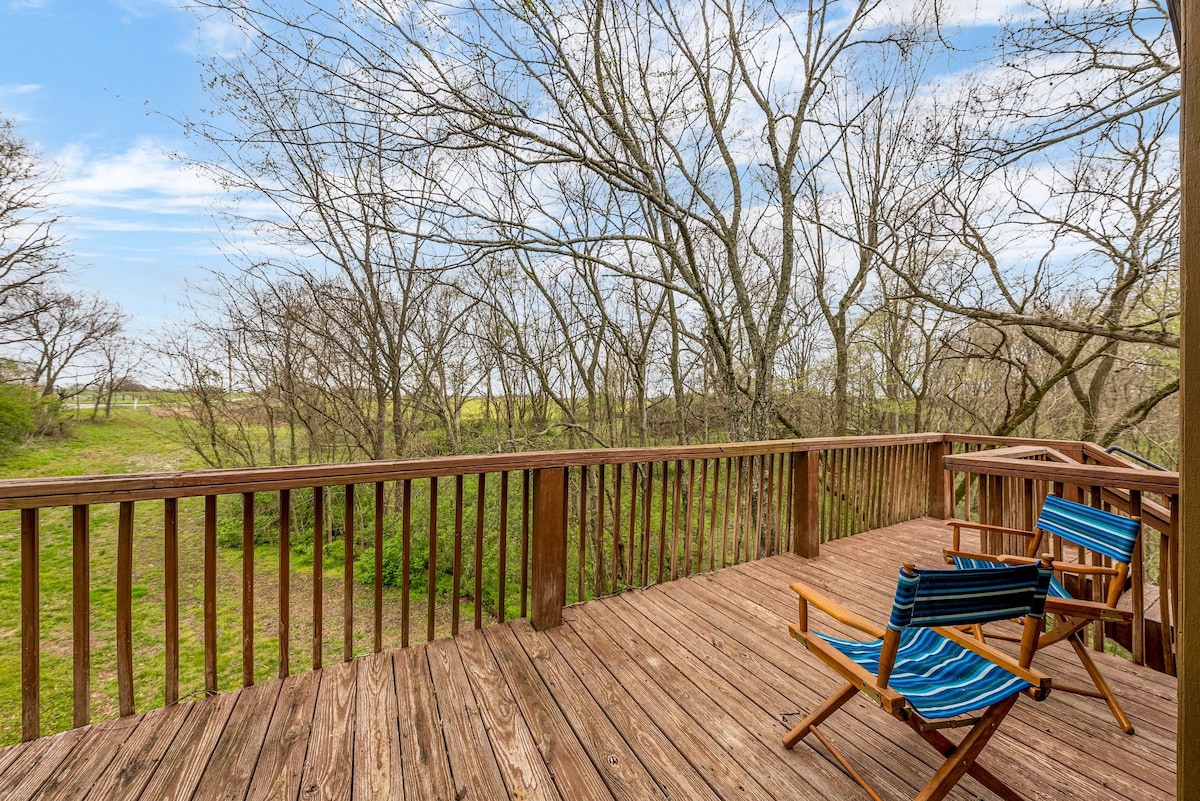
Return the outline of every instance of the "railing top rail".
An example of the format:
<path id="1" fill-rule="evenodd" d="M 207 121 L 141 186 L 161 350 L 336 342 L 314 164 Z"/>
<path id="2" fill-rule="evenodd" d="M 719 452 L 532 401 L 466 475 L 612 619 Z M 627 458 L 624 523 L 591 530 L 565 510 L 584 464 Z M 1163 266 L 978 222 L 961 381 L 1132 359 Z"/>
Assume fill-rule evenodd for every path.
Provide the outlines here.
<path id="1" fill-rule="evenodd" d="M 944 466 L 955 471 L 989 475 L 1028 478 L 1085 486 L 1100 486 L 1172 494 L 1179 492 L 1179 475 L 1175 472 L 1146 471 L 1138 468 L 1076 464 L 990 456 L 985 452 L 944 457 Z"/>
<path id="2" fill-rule="evenodd" d="M 570 467 L 749 456 L 809 451 L 937 443 L 946 440 L 942 433 L 801 439 L 640 448 L 565 450 L 419 458 L 399 460 L 257 468 L 218 469 L 134 474 L 0 480 L 0 510 L 267 491 L 471 474 L 557 467 Z"/>

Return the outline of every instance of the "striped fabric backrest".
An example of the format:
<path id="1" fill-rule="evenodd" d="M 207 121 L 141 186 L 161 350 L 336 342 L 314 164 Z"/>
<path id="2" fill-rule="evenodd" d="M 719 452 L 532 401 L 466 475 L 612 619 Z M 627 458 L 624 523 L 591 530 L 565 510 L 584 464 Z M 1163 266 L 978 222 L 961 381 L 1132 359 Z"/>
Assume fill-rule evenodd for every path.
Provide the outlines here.
<path id="1" fill-rule="evenodd" d="M 1042 617 L 1052 570 L 1036 564 L 979 569 L 941 570 L 917 570 L 910 576 L 901 568 L 893 609 L 888 626 L 895 631 L 910 626 L 949 626 L 981 623 L 1027 615 Z"/>
<path id="2" fill-rule="evenodd" d="M 1037 523 L 1038 528 L 1121 562 L 1130 563 L 1141 525 L 1137 520 L 1127 518 L 1051 495 L 1046 498 Z"/>

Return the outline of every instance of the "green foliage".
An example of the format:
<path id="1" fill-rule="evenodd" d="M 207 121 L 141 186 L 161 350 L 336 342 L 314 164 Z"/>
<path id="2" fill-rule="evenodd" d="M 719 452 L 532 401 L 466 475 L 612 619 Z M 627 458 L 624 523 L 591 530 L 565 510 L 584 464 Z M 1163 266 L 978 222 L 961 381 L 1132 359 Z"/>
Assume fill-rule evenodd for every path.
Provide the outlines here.
<path id="1" fill-rule="evenodd" d="M 31 388 L 18 385 L 0 384 L 0 453 L 6 452 L 29 437 L 35 431 L 36 423 L 35 412 L 38 406 L 36 394 Z"/>

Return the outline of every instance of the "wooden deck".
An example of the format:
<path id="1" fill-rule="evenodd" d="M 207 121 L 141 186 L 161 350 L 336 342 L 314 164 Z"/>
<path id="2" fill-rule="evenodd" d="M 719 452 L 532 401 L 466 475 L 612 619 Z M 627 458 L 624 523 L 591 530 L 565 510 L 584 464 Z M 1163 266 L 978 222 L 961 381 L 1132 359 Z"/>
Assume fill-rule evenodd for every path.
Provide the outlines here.
<path id="1" fill-rule="evenodd" d="M 855 799 L 865 796 L 824 751 L 805 742 L 789 753 L 779 740 L 794 720 L 837 686 L 833 676 L 786 634 L 796 606 L 787 583 L 801 578 L 883 619 L 900 557 L 937 565 L 945 529 L 932 521 L 914 521 L 824 545 L 816 561 L 782 556 L 567 609 L 564 626 L 541 633 L 520 621 L 409 649 L 376 655 L 244 690 L 48 737 L 0 751 L 0 798 L 394 799 Z M 1132 737 L 1119 732 L 1102 702 L 1060 693 L 1039 704 L 1022 698 L 981 760 L 1031 799 L 1173 799 L 1175 784 L 1176 680 L 1120 660 L 1099 658 L 1138 730 Z M 913 733 L 859 699 L 824 726 L 868 778 L 892 798 L 912 797 L 939 760 Z M 1082 671 L 1067 648 L 1056 647 L 1038 655 L 1037 666 L 1080 683 Z M 992 798 L 972 780 L 965 779 L 951 798 Z"/>

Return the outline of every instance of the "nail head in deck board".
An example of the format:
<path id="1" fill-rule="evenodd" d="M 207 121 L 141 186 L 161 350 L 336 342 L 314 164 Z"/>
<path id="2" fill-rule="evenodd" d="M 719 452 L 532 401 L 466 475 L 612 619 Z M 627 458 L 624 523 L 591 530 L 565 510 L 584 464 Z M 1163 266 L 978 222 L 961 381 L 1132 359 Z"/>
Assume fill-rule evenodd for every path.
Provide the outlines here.
<path id="1" fill-rule="evenodd" d="M 567 474 L 565 469 L 535 470 L 533 477 L 534 514 L 533 521 L 532 621 L 536 628 L 542 629 L 562 624 L 562 609 L 566 603 L 566 559 Z"/>
<path id="2" fill-rule="evenodd" d="M 398 725 L 398 709 L 391 655 L 373 654 L 359 659 L 357 675 L 356 722 L 353 747 L 353 773 L 352 798 L 360 799 L 403 799 L 404 791 Z"/>
<path id="3" fill-rule="evenodd" d="M 190 798 L 205 770 L 238 697 L 236 693 L 225 693 L 206 700 L 198 701 L 163 757 L 141 797 L 145 799 L 163 799 Z"/>
<path id="4" fill-rule="evenodd" d="M 301 778 L 312 727 L 317 693 L 321 674 L 316 671 L 307 671 L 283 680 L 246 798 L 295 799 L 299 797 Z"/>
<path id="5" fill-rule="evenodd" d="M 575 786 L 561 771 L 561 761 L 557 749 L 549 755 L 539 748 L 538 733 L 530 731 L 537 723 L 525 715 L 500 669 L 484 635 L 507 628 L 497 626 L 470 633 L 456 640 L 460 656 L 475 693 L 495 758 L 511 798 L 556 800 L 584 798 L 566 789 Z M 582 758 L 590 766 L 585 753 Z"/>
<path id="6" fill-rule="evenodd" d="M 406 797 L 410 799 L 437 799 L 453 797 L 452 781 L 435 699 L 435 693 L 427 659 L 426 647 L 422 645 L 392 653 L 398 703 L 399 719 L 400 754 L 405 782 Z"/>
<path id="7" fill-rule="evenodd" d="M 476 744 L 487 742 L 487 735 L 482 723 L 478 707 L 454 642 L 449 640 L 430 642 L 426 647 L 431 676 L 436 690 L 436 701 L 450 763 L 455 798 L 489 801 L 506 797 L 506 790 L 494 755 L 490 749 L 479 749 Z"/>
<path id="8" fill-rule="evenodd" d="M 546 686 L 553 692 L 555 701 L 586 753 L 595 755 L 597 768 L 612 796 L 623 801 L 640 801 L 653 798 L 717 799 L 696 775 L 696 781 L 687 786 L 677 783 L 674 777 L 679 770 L 692 771 L 681 761 L 668 767 L 660 763 L 653 768 L 657 748 L 644 742 L 635 754 L 605 712 L 621 715 L 624 711 L 612 690 L 611 681 L 600 683 L 609 693 L 610 702 L 598 703 L 589 690 L 543 633 L 537 632 L 525 622 L 514 622 L 511 632 Z M 656 778 L 670 787 L 667 795 L 656 782 Z M 489 630 L 489 636 L 501 632 Z"/>
<path id="9" fill-rule="evenodd" d="M 347 799 L 352 791 L 352 757 L 356 720 L 355 685 L 358 662 L 340 662 L 322 670 L 317 697 L 312 730 L 301 783 L 301 799 Z"/>

